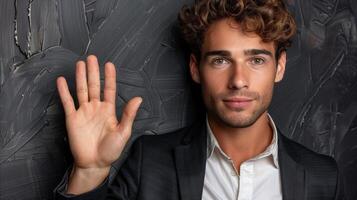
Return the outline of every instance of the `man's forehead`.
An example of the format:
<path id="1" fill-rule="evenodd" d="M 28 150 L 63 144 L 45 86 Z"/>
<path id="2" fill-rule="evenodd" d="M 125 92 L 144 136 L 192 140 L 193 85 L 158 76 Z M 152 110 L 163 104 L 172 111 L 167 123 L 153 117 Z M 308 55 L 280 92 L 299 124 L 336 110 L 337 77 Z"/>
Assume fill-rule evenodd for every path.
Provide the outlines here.
<path id="1" fill-rule="evenodd" d="M 229 51 L 241 51 L 243 54 L 245 50 L 254 49 L 263 49 L 274 52 L 275 48 L 274 42 L 263 42 L 262 38 L 258 35 L 254 33 L 247 33 L 242 31 L 238 24 L 232 24 L 229 19 L 224 19 L 213 23 L 205 33 L 203 42 L 202 47 L 202 51 L 226 50 Z"/>

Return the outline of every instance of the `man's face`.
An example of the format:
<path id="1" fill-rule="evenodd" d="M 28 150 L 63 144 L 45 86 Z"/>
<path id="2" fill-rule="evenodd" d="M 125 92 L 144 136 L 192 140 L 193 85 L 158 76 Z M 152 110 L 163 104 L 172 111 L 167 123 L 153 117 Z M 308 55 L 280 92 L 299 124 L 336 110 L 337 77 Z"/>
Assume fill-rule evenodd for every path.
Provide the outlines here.
<path id="1" fill-rule="evenodd" d="M 223 19 L 212 24 L 205 34 L 204 41 L 201 50 L 201 58 L 199 64 L 195 57 L 191 54 L 190 67 L 191 75 L 194 81 L 201 84 L 203 98 L 209 117 L 221 124 L 229 127 L 240 128 L 247 127 L 255 123 L 258 118 L 266 111 L 271 101 L 274 84 L 282 79 L 285 69 L 286 55 L 284 51 L 276 62 L 275 53 L 275 46 L 273 42 L 268 43 L 264 43 L 259 36 L 253 33 L 243 33 L 239 25 L 231 19 Z"/>

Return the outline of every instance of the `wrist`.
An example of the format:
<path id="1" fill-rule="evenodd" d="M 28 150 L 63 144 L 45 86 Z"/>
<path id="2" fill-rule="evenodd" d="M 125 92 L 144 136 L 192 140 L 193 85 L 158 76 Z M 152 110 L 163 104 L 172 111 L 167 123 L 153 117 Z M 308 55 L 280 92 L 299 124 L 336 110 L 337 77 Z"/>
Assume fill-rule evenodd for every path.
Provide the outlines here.
<path id="1" fill-rule="evenodd" d="M 100 185 L 108 176 L 109 175 L 110 167 L 96 168 L 81 168 L 74 165 L 71 172 L 68 183 L 67 194 L 72 194 L 77 195 L 85 193 L 90 191 L 94 189 Z"/>

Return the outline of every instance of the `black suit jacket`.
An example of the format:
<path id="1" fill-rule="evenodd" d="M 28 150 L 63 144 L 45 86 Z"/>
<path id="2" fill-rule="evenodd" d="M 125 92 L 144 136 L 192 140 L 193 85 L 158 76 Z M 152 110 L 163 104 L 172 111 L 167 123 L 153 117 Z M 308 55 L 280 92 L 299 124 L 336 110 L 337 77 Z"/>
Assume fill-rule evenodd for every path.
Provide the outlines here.
<path id="1" fill-rule="evenodd" d="M 91 192 L 75 197 L 65 197 L 60 190 L 64 187 L 66 180 L 56 192 L 57 199 L 74 199 L 78 200 L 91 199 L 115 199 L 126 200 L 130 199 L 147 200 L 201 200 L 202 196 L 203 187 L 207 154 L 207 134 L 205 122 L 201 121 L 193 126 L 185 128 L 175 132 L 157 136 L 144 136 L 137 140 L 132 148 L 130 155 L 111 184 L 106 181 L 99 187 Z M 330 157 L 318 154 L 291 140 L 279 133 L 278 138 L 278 152 L 279 168 L 281 173 L 282 191 L 284 200 L 330 200 L 343 198 L 340 192 L 338 192 L 338 173 L 335 161 Z"/>

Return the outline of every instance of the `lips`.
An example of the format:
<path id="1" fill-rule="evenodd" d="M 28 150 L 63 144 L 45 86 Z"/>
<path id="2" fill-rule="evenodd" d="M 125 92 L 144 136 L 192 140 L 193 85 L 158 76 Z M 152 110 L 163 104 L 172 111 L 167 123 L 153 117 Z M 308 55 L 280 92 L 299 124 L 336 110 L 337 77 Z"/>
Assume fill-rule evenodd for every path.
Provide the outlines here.
<path id="1" fill-rule="evenodd" d="M 223 101 L 226 106 L 232 109 L 243 109 L 250 105 L 252 103 L 253 99 L 245 97 L 236 97 L 232 98 L 224 99 Z"/>

